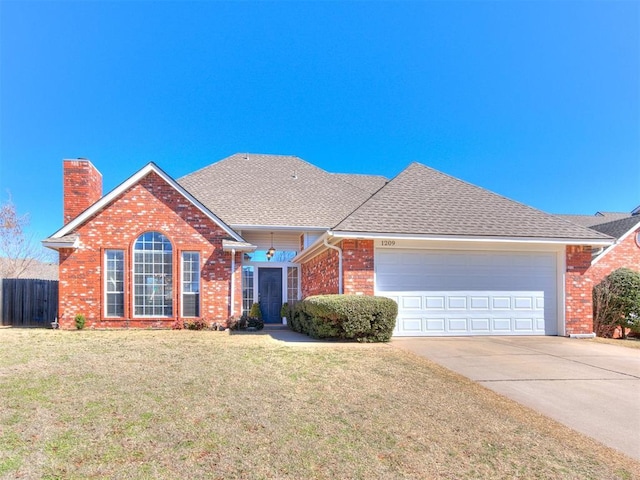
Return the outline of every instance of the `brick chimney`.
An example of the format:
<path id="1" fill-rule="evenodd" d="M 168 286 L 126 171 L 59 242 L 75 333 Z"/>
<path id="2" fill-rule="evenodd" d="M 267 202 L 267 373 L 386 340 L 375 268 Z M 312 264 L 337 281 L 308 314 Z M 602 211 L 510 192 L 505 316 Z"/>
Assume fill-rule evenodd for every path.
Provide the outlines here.
<path id="1" fill-rule="evenodd" d="M 102 175 L 93 165 L 89 160 L 83 158 L 79 158 L 74 160 L 63 160 L 63 189 L 64 203 L 63 207 L 64 221 L 65 225 L 102 197 Z"/>

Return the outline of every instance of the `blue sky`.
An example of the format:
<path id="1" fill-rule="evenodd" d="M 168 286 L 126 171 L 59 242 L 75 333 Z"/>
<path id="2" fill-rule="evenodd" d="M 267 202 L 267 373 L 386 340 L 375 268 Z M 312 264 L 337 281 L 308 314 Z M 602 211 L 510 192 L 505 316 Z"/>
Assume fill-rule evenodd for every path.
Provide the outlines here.
<path id="1" fill-rule="evenodd" d="M 237 152 L 293 154 L 330 171 L 394 176 L 414 160 L 550 213 L 593 213 L 597 211 L 629 211 L 640 204 L 640 1 L 421 2 L 282 2 L 0 1 L 0 194 L 5 201 L 9 190 L 19 211 L 31 215 L 31 233 L 42 239 L 62 226 L 62 158 L 88 157 L 103 174 L 105 194 L 151 160 L 176 178 Z"/>

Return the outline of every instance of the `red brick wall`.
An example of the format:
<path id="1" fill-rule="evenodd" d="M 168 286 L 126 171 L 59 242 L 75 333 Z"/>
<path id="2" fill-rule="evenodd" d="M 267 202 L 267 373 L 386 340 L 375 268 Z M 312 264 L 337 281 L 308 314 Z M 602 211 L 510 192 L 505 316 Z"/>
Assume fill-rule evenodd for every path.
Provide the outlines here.
<path id="1" fill-rule="evenodd" d="M 372 240 L 357 240 L 347 239 L 337 244 L 343 251 L 343 293 L 348 294 L 374 295 L 374 249 Z M 339 284 L 338 280 L 339 268 L 338 252 L 334 250 L 327 250 L 302 265 L 301 272 L 302 298 L 313 295 L 328 294 L 334 294 L 338 293 Z"/>
<path id="2" fill-rule="evenodd" d="M 635 242 L 636 233 L 640 231 L 640 227 L 636 231 L 629 235 L 611 250 L 603 257 L 598 260 L 589 270 L 588 274 L 594 286 L 601 282 L 603 278 L 616 269 L 625 267 L 636 271 L 640 271 L 640 248 Z"/>
<path id="3" fill-rule="evenodd" d="M 620 268 L 629 268 L 636 271 L 640 271 L 640 248 L 636 243 L 635 239 L 638 232 L 640 232 L 640 227 L 629 235 L 591 266 L 587 274 L 591 282 L 591 288 L 598 284 L 610 273 Z M 620 328 L 614 334 L 614 336 L 621 336 Z"/>
<path id="4" fill-rule="evenodd" d="M 373 240 L 363 240 L 347 239 L 341 242 L 341 246 L 343 250 L 343 290 L 345 294 L 374 295 L 374 245 Z"/>
<path id="5" fill-rule="evenodd" d="M 593 327 L 592 282 L 588 274 L 589 268 L 591 264 L 591 247 L 587 246 L 566 246 L 566 255 L 565 294 L 565 313 L 566 335 L 577 334 L 589 334 L 593 332 Z"/>
<path id="6" fill-rule="evenodd" d="M 64 199 L 63 212 L 64 216 L 63 221 L 65 225 L 75 218 L 87 208 L 101 198 L 102 194 L 102 176 L 94 166 L 87 160 L 77 159 L 79 160 L 64 160 L 63 165 L 63 181 Z"/>
<path id="7" fill-rule="evenodd" d="M 331 294 L 337 294 L 339 286 L 338 279 L 338 269 L 339 261 L 338 252 L 334 250 L 327 250 L 322 253 L 314 257 L 305 263 L 301 265 L 300 271 L 301 277 L 301 298 L 305 298 L 312 295 Z"/>
<path id="8" fill-rule="evenodd" d="M 170 327 L 180 314 L 180 257 L 182 251 L 199 251 L 201 260 L 200 312 L 202 318 L 212 321 L 225 322 L 229 313 L 231 254 L 222 250 L 222 239 L 228 235 L 157 175 L 152 173 L 124 193 L 74 232 L 80 234 L 80 246 L 75 250 L 61 250 L 60 255 L 60 286 L 59 305 L 60 323 L 63 328 L 74 328 L 74 316 L 80 312 L 87 317 L 87 327 Z M 143 232 L 157 231 L 167 236 L 173 245 L 173 286 L 174 298 L 172 318 L 134 318 L 132 310 L 132 249 L 135 241 Z M 125 251 L 125 314 L 123 318 L 104 318 L 102 266 L 105 249 L 121 249 Z M 240 285 L 241 253 L 236 254 L 235 312 L 240 312 L 242 293 Z"/>
<path id="9" fill-rule="evenodd" d="M 625 267 L 640 271 L 640 247 L 635 243 L 635 231 L 618 244 L 603 257 L 591 266 L 591 248 L 586 246 L 568 246 L 566 250 L 566 261 L 567 267 L 565 287 L 566 310 L 565 314 L 566 324 L 566 334 L 589 334 L 593 332 L 593 313 L 592 290 L 594 286 L 601 282 L 605 276 L 617 269 Z"/>

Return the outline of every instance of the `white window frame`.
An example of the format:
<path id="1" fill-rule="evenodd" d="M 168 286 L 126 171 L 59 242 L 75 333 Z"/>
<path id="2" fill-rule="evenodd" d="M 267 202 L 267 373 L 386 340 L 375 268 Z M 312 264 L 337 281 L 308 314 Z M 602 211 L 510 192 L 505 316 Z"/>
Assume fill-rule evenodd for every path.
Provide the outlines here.
<path id="1" fill-rule="evenodd" d="M 125 314 L 125 284 L 126 280 L 125 275 L 125 251 L 122 249 L 106 249 L 104 252 L 104 303 L 105 306 L 104 311 L 105 318 L 123 318 Z M 122 315 L 117 315 L 110 312 L 110 308 L 109 295 L 120 295 L 122 310 Z M 113 271 L 116 275 L 121 272 L 122 277 L 121 286 L 121 290 L 110 290 L 110 285 L 116 284 L 114 285 L 117 287 L 118 280 L 108 278 Z M 121 259 L 114 258 L 110 258 L 110 253 L 121 253 Z M 112 271 L 111 266 L 115 266 L 116 269 Z"/>
<path id="2" fill-rule="evenodd" d="M 132 294 L 133 317 L 138 318 L 172 318 L 174 307 L 173 282 L 173 267 L 174 251 L 173 246 L 169 238 L 165 235 L 158 231 L 150 231 L 142 234 L 137 237 L 133 245 L 132 280 L 133 289 Z M 135 248 L 142 237 L 149 234 L 156 234 L 164 237 L 171 250 L 141 250 Z M 165 304 L 161 306 L 155 304 L 147 305 L 146 302 L 141 305 L 136 304 L 136 299 L 140 296 L 137 291 L 137 287 L 143 287 L 144 291 L 143 297 L 147 297 L 149 286 L 153 289 L 151 296 L 155 296 L 155 290 L 156 286 L 160 287 L 158 293 L 166 299 L 168 295 L 170 299 L 169 307 Z M 154 261 L 150 262 L 143 261 L 141 264 L 145 267 L 150 266 L 152 270 L 156 270 L 155 265 L 163 265 L 162 272 L 136 272 L 136 268 L 139 263 L 137 259 L 138 254 L 147 255 L 163 255 L 170 254 L 170 260 L 168 263 L 164 261 L 160 263 Z M 152 277 L 157 277 L 164 282 L 157 285 L 146 282 Z M 145 313 L 149 310 L 152 310 L 161 307 L 163 311 L 163 314 L 149 313 Z M 167 273 L 164 271 L 167 264 L 171 271 L 167 274 L 171 277 L 168 282 L 161 277 L 166 277 Z M 137 283 L 138 277 L 141 277 L 146 281 L 142 284 Z M 144 313 L 140 314 L 136 312 L 138 307 L 142 307 Z M 168 313 L 165 312 L 169 309 Z"/>
<path id="3" fill-rule="evenodd" d="M 182 296 L 181 300 L 181 313 L 183 318 L 199 318 L 201 315 L 201 298 L 200 293 L 201 287 L 200 274 L 201 276 L 200 251 L 181 251 L 181 292 Z M 194 316 L 187 316 L 184 312 L 184 307 L 185 303 L 184 299 L 186 295 L 197 295 L 197 314 Z M 186 262 L 186 257 L 196 255 L 196 262 L 192 259 Z M 197 269 L 196 271 L 189 269 L 188 271 L 187 266 L 195 265 Z M 191 291 L 194 283 L 197 283 L 197 291 Z M 190 278 L 189 281 L 185 280 L 185 274 L 189 274 Z"/>

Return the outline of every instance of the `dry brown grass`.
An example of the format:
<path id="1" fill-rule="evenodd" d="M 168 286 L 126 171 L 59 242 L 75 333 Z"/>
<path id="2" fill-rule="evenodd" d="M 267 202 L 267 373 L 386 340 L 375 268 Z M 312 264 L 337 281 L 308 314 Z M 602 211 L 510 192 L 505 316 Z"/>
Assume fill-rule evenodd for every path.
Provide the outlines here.
<path id="1" fill-rule="evenodd" d="M 621 346 L 629 348 L 633 348 L 640 349 L 640 338 L 636 338 L 618 339 L 608 338 L 597 337 L 588 340 L 597 343 L 603 343 Z"/>
<path id="2" fill-rule="evenodd" d="M 639 464 L 457 375 L 417 357 L 385 345 L 289 346 L 264 335 L 226 335 L 215 332 L 171 331 L 93 331 L 73 332 L 3 329 L 0 333 L 0 477 L 33 479 L 142 478 L 356 479 L 447 478 L 638 478 Z"/>

